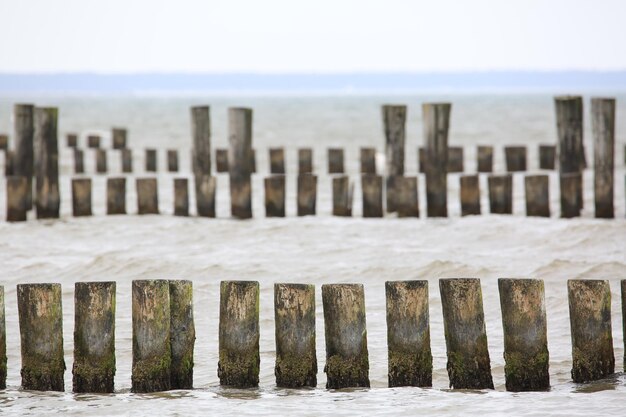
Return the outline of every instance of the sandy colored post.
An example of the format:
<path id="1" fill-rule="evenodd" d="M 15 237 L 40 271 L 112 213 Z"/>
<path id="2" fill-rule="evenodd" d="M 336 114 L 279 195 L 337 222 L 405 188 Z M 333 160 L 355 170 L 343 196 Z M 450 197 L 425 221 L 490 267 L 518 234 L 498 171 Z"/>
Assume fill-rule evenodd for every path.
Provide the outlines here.
<path id="1" fill-rule="evenodd" d="M 465 175 L 460 177 L 460 191 L 461 213 L 462 216 L 473 215 L 481 215 L 480 193 L 479 176 L 477 175 Z"/>
<path id="2" fill-rule="evenodd" d="M 333 215 L 347 217 L 352 216 L 352 207 L 351 188 L 349 178 L 346 174 L 332 178 L 333 208 Z"/>
<path id="3" fill-rule="evenodd" d="M 383 217 L 383 180 L 381 175 L 363 174 L 361 178 L 362 198 L 363 216 L 365 218 Z"/>
<path id="4" fill-rule="evenodd" d="M 146 149 L 145 152 L 145 158 L 146 156 L 145 165 L 145 171 L 148 172 L 156 172 L 157 170 L 157 150 L 155 149 Z"/>
<path id="5" fill-rule="evenodd" d="M 26 210 L 31 210 L 33 203 L 32 182 L 34 174 L 34 106 L 30 104 L 14 104 L 14 139 L 15 149 L 11 159 L 12 167 L 11 175 L 25 177 L 28 182 L 27 189 Z"/>
<path id="6" fill-rule="evenodd" d="M 312 174 L 299 174 L 297 181 L 297 212 L 298 216 L 316 215 L 316 203 L 317 181 L 317 176 Z"/>
<path id="7" fill-rule="evenodd" d="M 132 173 L 133 170 L 132 165 L 133 167 L 132 158 L 132 150 L 128 148 L 125 148 L 121 150 L 121 158 L 122 172 L 125 173 Z"/>
<path id="8" fill-rule="evenodd" d="M 448 147 L 448 135 L 451 105 L 450 103 L 424 103 L 422 107 L 424 125 L 425 163 L 427 204 L 427 213 L 428 217 L 447 217 L 447 169 Z"/>
<path id="9" fill-rule="evenodd" d="M 67 147 L 72 148 L 77 148 L 78 146 L 78 135 L 73 133 L 68 133 L 66 136 L 66 143 Z"/>
<path id="10" fill-rule="evenodd" d="M 196 177 L 194 181 L 195 185 L 196 207 L 197 215 L 201 217 L 208 217 L 212 218 L 216 217 L 215 201 L 216 189 L 216 177 L 212 176 L 203 176 L 199 177 Z"/>
<path id="11" fill-rule="evenodd" d="M 260 363 L 259 344 L 259 283 L 254 281 L 222 281 L 220 285 L 219 347 L 218 375 L 221 385 L 240 388 L 257 387 L 259 380 L 259 367 Z"/>
<path id="12" fill-rule="evenodd" d="M 165 280 L 133 280 L 132 285 L 132 331 L 133 345 L 132 381 L 131 392 L 142 393 L 165 391 L 171 389 L 171 383 L 170 379 L 172 358 L 171 341 L 171 326 L 169 282 Z"/>
<path id="13" fill-rule="evenodd" d="M 387 281 L 385 285 L 386 293 L 386 311 L 388 358 L 388 387 L 408 386 L 432 387 L 432 357 L 430 343 L 429 312 L 428 301 L 428 281 Z"/>
<path id="14" fill-rule="evenodd" d="M 18 176 L 10 176 L 6 178 L 6 183 L 7 221 L 11 222 L 22 221 L 27 221 L 27 216 L 28 186 L 28 181 L 26 177 Z"/>
<path id="15" fill-rule="evenodd" d="M 615 99 L 609 98 L 593 98 L 591 102 L 592 124 L 594 144 L 594 180 L 595 214 L 595 218 L 614 218 L 614 165 L 615 143 Z"/>
<path id="16" fill-rule="evenodd" d="M 273 175 L 264 179 L 265 199 L 265 207 L 266 217 L 285 217 L 285 175 Z"/>
<path id="17" fill-rule="evenodd" d="M 513 184 L 512 179 L 512 174 L 507 174 L 503 175 L 490 175 L 488 178 L 489 200 L 490 206 L 490 213 L 495 214 L 512 214 L 512 198 L 513 194 L 512 187 Z"/>
<path id="18" fill-rule="evenodd" d="M 555 170 L 556 152 L 556 145 L 539 145 L 539 168 L 547 170 Z"/>
<path id="19" fill-rule="evenodd" d="M 116 282 L 76 282 L 75 288 L 74 362 L 72 370 L 73 376 L 73 393 L 114 393 L 114 378 L 116 370 L 115 345 Z"/>
<path id="20" fill-rule="evenodd" d="M 571 330 L 573 365 L 571 374 L 574 382 L 586 382 L 601 379 L 614 373 L 615 364 L 613 346 L 611 319 L 611 294 L 608 280 L 568 280 L 567 285 L 568 289 L 569 309 Z"/>
<path id="21" fill-rule="evenodd" d="M 100 174 L 104 174 L 107 173 L 107 153 L 106 149 L 96 149 L 95 151 L 96 163 L 96 172 Z"/>
<path id="22" fill-rule="evenodd" d="M 505 377 L 507 391 L 539 391 L 548 390 L 550 386 L 549 371 L 549 354 L 547 346 L 547 333 L 544 284 L 542 280 L 532 279 L 498 279 L 504 339 Z"/>
<path id="23" fill-rule="evenodd" d="M 77 174 L 82 174 L 85 172 L 84 165 L 84 151 L 79 149 L 74 149 L 73 153 L 74 159 L 74 173 Z"/>
<path id="24" fill-rule="evenodd" d="M 215 154 L 216 152 L 215 158 L 216 156 L 216 170 L 218 173 L 229 172 L 228 163 L 228 150 L 226 149 L 216 149 Z"/>
<path id="25" fill-rule="evenodd" d="M 210 110 L 209 106 L 197 106 L 191 108 L 192 140 L 193 140 L 192 151 L 192 168 L 194 176 L 199 177 L 211 175 L 211 131 Z"/>
<path id="26" fill-rule="evenodd" d="M 138 211 L 138 215 L 151 214 L 159 214 L 158 199 L 158 193 L 157 178 L 138 178 L 136 181 L 137 203 Z"/>
<path id="27" fill-rule="evenodd" d="M 125 149 L 127 145 L 127 130 L 123 128 L 112 128 L 112 149 Z"/>
<path id="28" fill-rule="evenodd" d="M 336 174 L 334 173 L 340 174 L 344 173 L 344 150 L 341 148 L 328 148 L 328 173 L 331 174 Z"/>
<path id="29" fill-rule="evenodd" d="M 276 343 L 276 362 L 275 366 L 276 386 L 281 387 L 293 388 L 306 387 L 315 387 L 317 383 L 317 370 L 315 316 L 315 285 L 301 284 L 274 284 L 275 339 Z"/>
<path id="30" fill-rule="evenodd" d="M 100 136 L 96 135 L 88 135 L 87 140 L 87 142 L 88 148 L 92 148 L 95 149 L 100 148 Z"/>
<path id="31" fill-rule="evenodd" d="M 448 361 L 447 366 L 451 389 L 494 389 L 491 373 L 486 330 L 484 318 L 481 287 L 479 279 L 463 278 L 461 279 L 440 279 L 439 283 L 444 323 L 444 329 Z"/>
<path id="32" fill-rule="evenodd" d="M 582 190 L 582 177 L 581 173 L 571 173 L 567 174 L 560 174 L 560 192 L 561 214 L 561 218 L 568 218 L 579 217 L 581 209 L 580 202 L 582 198 L 580 194 Z"/>
<path id="33" fill-rule="evenodd" d="M 285 155 L 284 148 L 269 148 L 270 168 L 270 174 L 285 174 Z"/>
<path id="34" fill-rule="evenodd" d="M 171 389 L 193 389 L 194 346 L 196 337 L 193 310 L 193 285 L 191 281 L 185 280 L 169 280 L 170 310 L 171 368 Z"/>
<path id="35" fill-rule="evenodd" d="M 88 178 L 74 178 L 72 181 L 72 206 L 73 216 L 77 217 L 82 216 L 92 216 L 92 180 Z"/>
<path id="36" fill-rule="evenodd" d="M 5 308 L 5 297 L 4 286 L 0 286 L 0 389 L 5 389 L 6 387 L 7 370 L 6 339 L 6 331 Z"/>
<path id="37" fill-rule="evenodd" d="M 178 172 L 179 168 L 179 165 L 178 152 L 179 151 L 170 149 L 171 150 L 167 150 L 167 155 L 168 171 L 171 172 Z"/>
<path id="38" fill-rule="evenodd" d="M 371 174 L 376 175 L 376 148 L 360 148 L 360 170 L 361 174 Z"/>
<path id="39" fill-rule="evenodd" d="M 493 146 L 477 146 L 477 172 L 493 172 Z"/>
<path id="40" fill-rule="evenodd" d="M 17 295 L 21 348 L 21 360 L 22 364 L 21 373 L 22 381 L 21 385 L 23 390 L 48 391 L 64 391 L 64 374 L 65 368 L 63 344 L 62 313 L 62 293 L 60 284 L 17 284 Z"/>
<path id="41" fill-rule="evenodd" d="M 189 202 L 188 179 L 186 178 L 174 178 L 174 216 L 189 216 Z"/>
<path id="42" fill-rule="evenodd" d="M 504 148 L 505 154 L 506 168 L 507 172 L 519 172 L 526 171 L 527 167 L 527 156 L 526 158 L 527 151 L 525 146 L 507 146 Z"/>
<path id="43" fill-rule="evenodd" d="M 398 176 L 396 177 L 389 177 L 388 180 L 393 178 L 394 183 L 393 187 L 395 193 L 396 207 L 395 207 L 399 217 L 419 217 L 418 190 L 418 186 L 417 177 L 410 177 Z"/>
<path id="44" fill-rule="evenodd" d="M 382 111 L 385 139 L 386 171 L 386 175 L 391 177 L 404 175 L 405 149 L 405 136 L 407 107 L 404 105 L 382 105 Z"/>
<path id="45" fill-rule="evenodd" d="M 228 112 L 229 120 L 229 154 L 228 156 L 229 166 L 231 208 L 231 215 L 236 218 L 243 219 L 252 218 L 252 201 L 251 176 L 252 168 L 251 164 L 252 144 L 252 109 L 244 108 L 229 108 Z"/>
<path id="46" fill-rule="evenodd" d="M 303 148 L 298 150 L 298 174 L 308 174 L 313 173 L 313 152 L 312 148 Z"/>
<path id="47" fill-rule="evenodd" d="M 447 173 L 460 173 L 464 172 L 464 152 L 462 147 L 448 147 Z"/>
<path id="48" fill-rule="evenodd" d="M 527 175 L 525 178 L 526 215 L 529 216 L 550 217 L 549 179 L 548 175 Z"/>
<path id="49" fill-rule="evenodd" d="M 126 178 L 107 178 L 107 215 L 126 214 Z"/>

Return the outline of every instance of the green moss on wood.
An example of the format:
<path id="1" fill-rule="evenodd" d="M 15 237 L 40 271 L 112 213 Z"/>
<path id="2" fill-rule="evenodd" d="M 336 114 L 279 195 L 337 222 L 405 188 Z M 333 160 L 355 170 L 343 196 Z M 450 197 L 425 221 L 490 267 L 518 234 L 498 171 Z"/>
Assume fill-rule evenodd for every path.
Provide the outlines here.
<path id="1" fill-rule="evenodd" d="M 225 349 L 220 349 L 218 367 L 218 375 L 221 385 L 243 388 L 257 387 L 259 382 L 259 375 L 260 357 L 258 349 L 251 349 L 247 352 L 242 351 L 236 352 L 230 352 Z"/>
<path id="2" fill-rule="evenodd" d="M 409 386 L 424 387 L 432 387 L 432 355 L 430 351 L 419 353 L 411 352 L 389 351 L 388 376 L 388 381 L 389 387 Z"/>
<path id="3" fill-rule="evenodd" d="M 344 358 L 338 355 L 334 355 L 327 358 L 326 364 L 324 370 L 327 375 L 327 380 L 326 389 L 337 389 L 351 387 L 370 387 L 369 374 L 369 364 L 367 350 L 365 354 L 352 358 Z"/>
<path id="4" fill-rule="evenodd" d="M 131 391 L 137 393 L 142 393 L 164 391 L 169 390 L 171 385 L 170 380 L 171 358 L 168 355 L 160 357 L 156 357 L 142 360 L 134 364 L 132 370 L 132 386 Z"/>
<path id="5" fill-rule="evenodd" d="M 317 360 L 313 350 L 313 354 L 297 355 L 285 355 L 277 356 L 275 370 L 276 382 L 277 386 L 289 388 L 307 387 L 315 387 L 317 384 Z"/>
<path id="6" fill-rule="evenodd" d="M 547 350 L 536 354 L 516 352 L 504 354 L 505 362 L 505 373 L 506 387 L 507 391 L 517 392 L 526 391 L 535 391 L 548 390 L 550 386 L 549 377 L 549 355 Z"/>

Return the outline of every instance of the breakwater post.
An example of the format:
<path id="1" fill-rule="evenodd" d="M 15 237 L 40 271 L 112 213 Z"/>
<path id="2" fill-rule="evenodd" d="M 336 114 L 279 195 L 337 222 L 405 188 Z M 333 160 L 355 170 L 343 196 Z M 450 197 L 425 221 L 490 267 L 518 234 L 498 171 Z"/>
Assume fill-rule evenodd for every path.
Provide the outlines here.
<path id="1" fill-rule="evenodd" d="M 189 216 L 189 202 L 188 179 L 186 178 L 174 178 L 174 216 Z"/>
<path id="2" fill-rule="evenodd" d="M 74 173 L 77 174 L 81 174 L 85 172 L 84 167 L 84 151 L 80 149 L 75 149 L 73 150 L 74 162 Z"/>
<path id="3" fill-rule="evenodd" d="M 299 174 L 297 180 L 297 215 L 299 216 L 316 215 L 316 203 L 317 181 L 317 176 L 312 174 Z"/>
<path id="4" fill-rule="evenodd" d="M 298 150 L 298 174 L 309 174 L 313 173 L 313 152 L 312 148 L 302 148 Z"/>
<path id="5" fill-rule="evenodd" d="M 203 175 L 194 179 L 195 185 L 196 208 L 197 216 L 214 218 L 216 215 L 215 205 L 216 183 L 216 177 Z"/>
<path id="6" fill-rule="evenodd" d="M 479 176 L 477 175 L 465 175 L 460 177 L 460 190 L 461 212 L 461 216 L 474 215 L 481 215 L 480 195 Z"/>
<path id="7" fill-rule="evenodd" d="M 72 208 L 73 216 L 77 217 L 84 216 L 92 216 L 92 181 L 88 178 L 74 178 L 72 181 Z"/>
<path id="8" fill-rule="evenodd" d="M 155 149 L 146 149 L 145 152 L 145 171 L 148 172 L 156 172 L 157 170 L 157 150 Z"/>
<path id="9" fill-rule="evenodd" d="M 550 217 L 549 181 L 548 175 L 526 175 L 525 180 L 526 216 Z"/>
<path id="10" fill-rule="evenodd" d="M 151 214 L 159 214 L 158 199 L 158 195 L 157 178 L 137 178 L 136 184 L 138 215 Z"/>
<path id="11" fill-rule="evenodd" d="M 125 148 L 121 150 L 121 156 L 122 172 L 125 173 L 132 173 L 133 168 L 131 167 L 133 166 L 132 161 L 132 150 L 128 148 Z"/>
<path id="12" fill-rule="evenodd" d="M 219 173 L 229 172 L 228 163 L 228 149 L 216 149 L 215 153 L 216 163 L 216 171 Z"/>
<path id="13" fill-rule="evenodd" d="M 526 155 L 527 151 L 525 146 L 507 146 L 504 148 L 505 154 L 506 168 L 507 172 L 517 172 L 526 171 L 527 167 L 527 157 Z"/>
<path id="14" fill-rule="evenodd" d="M 196 106 L 191 108 L 192 148 L 192 171 L 195 177 L 207 176 L 211 176 L 211 131 L 210 110 L 210 106 Z"/>
<path id="15" fill-rule="evenodd" d="M 373 174 L 363 174 L 361 177 L 362 199 L 363 217 L 368 218 L 383 217 L 383 180 L 382 176 Z"/>
<path id="16" fill-rule="evenodd" d="M 59 182 L 58 151 L 58 131 L 57 127 L 58 119 L 58 110 L 55 108 L 40 108 L 36 107 L 34 111 L 34 168 L 36 196 L 35 201 L 37 219 L 54 218 L 59 218 L 60 201 Z"/>
<path id="17" fill-rule="evenodd" d="M 285 163 L 284 148 L 269 148 L 270 168 L 270 174 L 285 174 Z"/>
<path id="18" fill-rule="evenodd" d="M 506 174 L 504 175 L 490 175 L 488 178 L 489 198 L 490 206 L 490 213 L 495 214 L 512 214 L 512 197 L 513 193 L 512 188 L 513 187 L 511 174 Z"/>
<path id="19" fill-rule="evenodd" d="M 265 199 L 265 207 L 266 217 L 285 217 L 285 175 L 272 175 L 264 179 Z"/>
<path id="20" fill-rule="evenodd" d="M 462 147 L 448 147 L 447 172 L 450 173 L 460 173 L 464 172 L 464 152 Z"/>
<path id="21" fill-rule="evenodd" d="M 67 147 L 72 148 L 78 148 L 78 135 L 74 133 L 68 133 L 66 136 L 66 143 Z"/>
<path id="22" fill-rule="evenodd" d="M 122 177 L 123 178 L 107 178 L 107 215 L 126 214 L 126 179 Z"/>
<path id="23" fill-rule="evenodd" d="M 368 148 L 362 147 L 360 150 L 360 170 L 361 174 L 371 174 L 376 175 L 376 148 Z"/>
<path id="24" fill-rule="evenodd" d="M 555 97 L 555 104 L 558 140 L 559 170 L 560 175 L 581 173 L 585 167 L 585 157 L 583 143 L 583 99 L 579 96 L 564 96 L 560 97 Z M 578 199 L 579 210 L 582 209 L 583 201 L 583 191 L 582 174 L 578 184 L 571 184 L 580 187 L 575 193 Z M 565 189 L 561 188 L 561 194 Z M 566 192 L 570 192 L 567 188 Z"/>
<path id="25" fill-rule="evenodd" d="M 477 172 L 484 172 L 488 173 L 493 172 L 493 146 L 477 146 Z"/>
<path id="26" fill-rule="evenodd" d="M 615 131 L 615 99 L 609 98 L 593 98 L 591 101 L 592 125 L 594 144 L 594 180 L 595 214 L 595 218 L 614 218 L 614 175 Z"/>
<path id="27" fill-rule="evenodd" d="M 124 128 L 112 128 L 112 148 L 120 150 L 126 148 L 127 144 L 127 130 Z"/>
<path id="28" fill-rule="evenodd" d="M 385 139 L 385 147 L 386 165 L 385 169 L 386 179 L 385 183 L 386 193 L 386 204 L 388 213 L 396 212 L 398 208 L 398 185 L 396 178 L 404 175 L 405 149 L 405 136 L 407 107 L 404 105 L 383 105 L 382 110 Z"/>
<path id="29" fill-rule="evenodd" d="M 187 280 L 169 280 L 170 314 L 171 367 L 170 382 L 170 389 L 193 389 L 194 348 L 196 335 L 195 330 L 193 310 L 193 285 L 191 281 Z"/>
<path id="30" fill-rule="evenodd" d="M 539 145 L 539 168 L 547 170 L 555 170 L 556 150 L 556 145 Z"/>
<path id="31" fill-rule="evenodd" d="M 344 150 L 341 148 L 328 148 L 328 174 L 344 174 Z"/>
<path id="32" fill-rule="evenodd" d="M 96 172 L 100 174 L 103 174 L 107 172 L 107 153 L 106 149 L 96 149 L 95 151 L 96 167 Z"/>
<path id="33" fill-rule="evenodd" d="M 29 183 L 27 178 L 22 176 L 10 176 L 6 178 L 6 190 L 7 216 L 6 218 L 8 222 L 27 221 L 28 201 L 28 185 Z"/>
<path id="34" fill-rule="evenodd" d="M 30 104 L 16 104 L 14 107 L 14 139 L 15 149 L 11 159 L 12 175 L 26 178 L 27 184 L 26 210 L 30 210 L 33 205 L 32 184 L 32 180 L 34 173 L 34 106 Z"/>
<path id="35" fill-rule="evenodd" d="M 428 217 L 447 217 L 447 169 L 448 147 L 448 137 L 449 123 L 451 107 L 451 103 L 426 103 L 422 105 L 422 109 L 424 124 L 425 156 L 424 156 L 426 179 L 427 211 Z"/>
<path id="36" fill-rule="evenodd" d="M 179 164 L 178 151 L 174 149 L 168 149 L 167 152 L 168 172 L 178 172 L 179 168 Z"/>
<path id="37" fill-rule="evenodd" d="M 0 286 L 0 389 L 6 389 L 7 367 L 6 337 L 6 331 L 5 308 L 5 297 L 4 286 Z"/>
<path id="38" fill-rule="evenodd" d="M 229 141 L 230 147 L 228 160 L 229 160 L 230 193 L 231 199 L 231 215 L 236 218 L 243 219 L 252 218 L 251 185 L 251 176 L 252 168 L 251 164 L 252 154 L 252 110 L 247 108 L 229 108 L 228 112 L 229 118 Z"/>
<path id="39" fill-rule="evenodd" d="M 582 199 L 581 192 L 582 194 L 582 174 L 579 172 L 574 172 L 572 173 L 560 174 L 559 178 L 560 182 L 560 193 L 561 215 L 562 218 L 571 218 L 580 216 L 581 206 L 580 202 Z"/>
<path id="40" fill-rule="evenodd" d="M 399 218 L 408 217 L 419 217 L 418 190 L 418 186 L 417 177 L 395 176 L 394 179 L 394 184 L 393 188 L 396 193 L 396 207 Z"/>
<path id="41" fill-rule="evenodd" d="M 352 216 L 353 187 L 350 183 L 349 177 L 346 175 L 340 175 L 342 176 L 337 176 L 332 179 L 333 207 L 333 215 L 338 216 L 348 217 Z"/>
<path id="42" fill-rule="evenodd" d="M 87 140 L 87 144 L 89 149 L 90 148 L 95 149 L 100 148 L 100 136 L 96 135 L 88 135 Z"/>

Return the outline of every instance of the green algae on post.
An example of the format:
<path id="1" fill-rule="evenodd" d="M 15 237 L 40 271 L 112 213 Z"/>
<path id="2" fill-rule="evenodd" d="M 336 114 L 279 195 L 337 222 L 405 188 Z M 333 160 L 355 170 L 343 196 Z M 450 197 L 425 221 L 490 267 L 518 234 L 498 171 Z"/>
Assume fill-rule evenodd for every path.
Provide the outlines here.
<path id="1" fill-rule="evenodd" d="M 194 358 L 195 330 L 193 310 L 193 285 L 191 281 L 185 280 L 169 280 L 170 304 L 170 328 L 171 350 L 172 357 L 171 366 L 171 389 L 193 389 L 193 374 Z"/>
<path id="2" fill-rule="evenodd" d="M 0 389 L 6 389 L 7 366 L 6 345 L 6 332 L 5 309 L 5 299 L 4 286 L 0 286 Z"/>

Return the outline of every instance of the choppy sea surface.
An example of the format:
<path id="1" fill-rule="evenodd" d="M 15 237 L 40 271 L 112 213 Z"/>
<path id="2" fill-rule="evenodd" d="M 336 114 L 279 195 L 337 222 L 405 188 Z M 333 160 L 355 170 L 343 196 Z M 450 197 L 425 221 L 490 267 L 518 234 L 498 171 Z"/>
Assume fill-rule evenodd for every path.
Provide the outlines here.
<path id="1" fill-rule="evenodd" d="M 425 219 L 424 181 L 419 178 L 421 219 L 362 219 L 358 175 L 359 146 L 376 146 L 382 173 L 384 139 L 379 105 L 386 103 L 408 104 L 406 173 L 416 173 L 417 146 L 422 142 L 421 102 L 452 100 L 450 144 L 465 146 L 465 172 L 476 172 L 475 145 L 494 144 L 496 172 L 504 172 L 503 145 L 528 144 L 529 172 L 538 172 L 537 144 L 557 142 L 553 103 L 551 95 L 458 96 L 220 97 L 0 97 L 0 132 L 11 132 L 11 103 L 23 101 L 60 106 L 61 220 L 10 224 L 0 221 L 0 284 L 5 286 L 8 362 L 8 388 L 0 393 L 0 415 L 110 416 L 115 415 L 361 415 L 470 414 L 493 415 L 626 415 L 626 381 L 619 281 L 626 278 L 626 245 L 624 145 L 626 141 L 626 97 L 618 97 L 616 151 L 616 220 L 593 219 L 593 171 L 585 171 L 585 204 L 581 219 L 558 219 L 558 179 L 551 173 L 551 219 L 527 218 L 524 213 L 523 174 L 514 174 L 514 212 L 512 216 L 487 215 L 486 177 L 481 176 L 482 216 L 460 218 L 458 174 L 449 174 L 449 219 Z M 196 332 L 194 390 L 146 394 L 130 394 L 131 350 L 131 283 L 132 279 L 193 279 Z M 254 108 L 254 134 L 258 171 L 253 178 L 254 219 L 246 221 L 229 220 L 228 177 L 218 174 L 217 219 L 173 217 L 173 177 L 189 177 L 190 129 L 189 106 L 199 104 L 211 105 L 213 148 L 227 146 L 227 106 L 248 106 Z M 105 216 L 105 176 L 93 174 L 95 154 L 85 151 L 86 175 L 93 177 L 94 217 L 77 219 L 71 216 L 72 153 L 65 147 L 65 132 L 78 132 L 84 148 L 86 133 L 102 133 L 105 147 L 110 148 L 110 127 L 123 126 L 129 129 L 128 146 L 134 149 L 134 177 L 145 176 L 143 150 L 150 146 L 159 149 L 159 193 L 161 216 L 136 216 L 134 181 L 128 182 L 127 216 Z M 548 392 L 510 394 L 504 390 L 503 338 L 497 282 L 499 277 L 531 277 L 545 280 L 551 386 Z M 93 280 L 117 280 L 116 352 L 117 356 L 116 393 L 109 395 L 71 394 L 74 282 Z M 63 287 L 63 296 L 66 393 L 23 392 L 20 387 L 20 345 L 16 295 L 16 283 L 59 282 Z M 438 278 L 475 277 L 482 279 L 483 300 L 495 390 L 475 391 L 449 390 Z M 388 388 L 384 281 L 420 279 L 429 280 L 433 388 Z M 357 282 L 365 286 L 371 389 L 329 391 L 324 388 L 324 327 L 321 303 L 322 283 Z M 318 379 L 317 389 L 293 390 L 276 388 L 273 371 L 275 357 L 272 286 L 278 281 L 316 284 Z M 219 296 L 220 280 L 259 280 L 261 288 L 260 388 L 243 390 L 221 388 L 217 377 Z M 609 279 L 612 292 L 612 322 L 617 374 L 602 381 L 586 384 L 571 383 L 571 348 L 566 280 L 579 278 Z M 325 174 L 326 147 L 345 146 L 347 169 L 356 182 L 354 219 L 331 217 L 330 177 Z M 262 177 L 269 171 L 267 149 L 271 146 L 285 146 L 287 162 L 287 219 L 264 219 Z M 319 176 L 317 217 L 295 217 L 297 147 L 314 147 L 315 168 Z M 180 149 L 181 173 L 165 173 L 165 149 Z M 587 160 L 592 164 L 593 152 L 587 100 L 585 124 Z M 119 151 L 108 151 L 110 175 L 121 175 Z M 0 183 L 0 215 L 4 218 L 5 188 Z"/>

